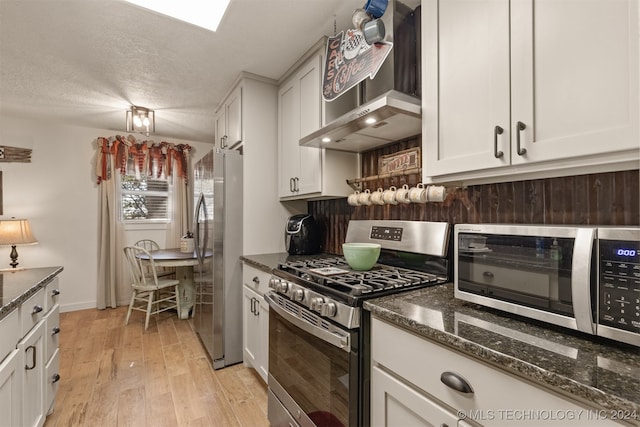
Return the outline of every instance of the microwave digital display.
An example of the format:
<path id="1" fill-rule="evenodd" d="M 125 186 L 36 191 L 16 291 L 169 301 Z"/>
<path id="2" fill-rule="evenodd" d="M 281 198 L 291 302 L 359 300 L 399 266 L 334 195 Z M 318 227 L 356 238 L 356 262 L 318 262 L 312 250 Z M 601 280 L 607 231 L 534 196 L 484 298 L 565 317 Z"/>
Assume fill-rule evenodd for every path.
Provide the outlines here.
<path id="1" fill-rule="evenodd" d="M 635 249 L 631 248 L 619 248 L 617 249 L 616 250 L 616 255 L 624 257 L 630 257 L 632 258 L 637 256 L 639 252 Z"/>

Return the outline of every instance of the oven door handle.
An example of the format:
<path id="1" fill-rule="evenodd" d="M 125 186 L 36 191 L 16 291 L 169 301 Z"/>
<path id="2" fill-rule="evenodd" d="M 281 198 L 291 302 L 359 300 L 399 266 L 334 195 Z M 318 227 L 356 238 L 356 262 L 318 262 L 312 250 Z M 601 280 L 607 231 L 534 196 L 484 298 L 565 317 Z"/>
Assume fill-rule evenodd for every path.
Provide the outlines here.
<path id="1" fill-rule="evenodd" d="M 340 335 L 329 331 L 314 325 L 296 316 L 277 304 L 270 295 L 267 293 L 263 295 L 271 310 L 273 310 L 287 321 L 308 333 L 313 335 L 334 346 L 348 352 L 350 351 L 350 336 Z"/>

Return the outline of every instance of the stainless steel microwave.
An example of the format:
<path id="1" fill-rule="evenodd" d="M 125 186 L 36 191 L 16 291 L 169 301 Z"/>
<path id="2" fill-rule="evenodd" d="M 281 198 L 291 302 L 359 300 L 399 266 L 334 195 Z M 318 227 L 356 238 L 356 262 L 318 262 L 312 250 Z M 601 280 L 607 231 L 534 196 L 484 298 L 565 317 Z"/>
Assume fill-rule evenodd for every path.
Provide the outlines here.
<path id="1" fill-rule="evenodd" d="M 604 227 L 483 224 L 457 224 L 454 233 L 454 263 L 455 297 L 461 299 L 518 315 L 631 344 L 640 347 L 640 227 Z"/>

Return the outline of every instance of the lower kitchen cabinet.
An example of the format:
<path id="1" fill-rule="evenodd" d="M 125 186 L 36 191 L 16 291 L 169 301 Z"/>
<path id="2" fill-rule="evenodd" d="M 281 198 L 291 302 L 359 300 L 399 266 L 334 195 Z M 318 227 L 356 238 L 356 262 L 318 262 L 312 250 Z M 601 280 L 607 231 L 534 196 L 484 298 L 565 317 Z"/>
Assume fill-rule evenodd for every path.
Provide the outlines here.
<path id="1" fill-rule="evenodd" d="M 59 332 L 58 277 L 31 296 L 12 312 L 0 321 L 0 426 L 40 426 L 44 424 L 46 415 L 52 412 L 59 381 Z"/>
<path id="2" fill-rule="evenodd" d="M 22 354 L 19 350 L 14 348 L 0 363 L 0 413 L 2 417 L 1 423 L 5 423 L 10 426 L 17 426 L 22 425 L 22 368 L 24 367 Z"/>
<path id="3" fill-rule="evenodd" d="M 371 394 L 372 426 L 383 426 L 387 427 L 402 426 L 427 427 L 432 426 L 449 427 L 458 426 L 460 427 L 472 425 L 459 419 L 457 415 L 448 408 L 442 406 L 416 389 L 378 367 L 374 365 L 372 369 L 371 380 L 373 385 Z"/>
<path id="4" fill-rule="evenodd" d="M 253 367 L 259 374 L 266 384 L 268 375 L 268 360 L 269 342 L 268 344 L 269 308 L 263 297 L 264 293 L 268 290 L 268 282 L 270 278 L 270 274 L 249 266 L 245 263 L 243 267 L 243 358 L 244 364 Z"/>
<path id="5" fill-rule="evenodd" d="M 371 426 L 417 425 L 443 425 L 452 426 L 473 425 L 498 426 L 502 425 L 535 426 L 542 424 L 552 426 L 608 426 L 621 425 L 609 419 L 602 419 L 597 416 L 599 408 L 594 408 L 520 378 L 449 348 L 414 334 L 373 317 L 371 331 Z"/>

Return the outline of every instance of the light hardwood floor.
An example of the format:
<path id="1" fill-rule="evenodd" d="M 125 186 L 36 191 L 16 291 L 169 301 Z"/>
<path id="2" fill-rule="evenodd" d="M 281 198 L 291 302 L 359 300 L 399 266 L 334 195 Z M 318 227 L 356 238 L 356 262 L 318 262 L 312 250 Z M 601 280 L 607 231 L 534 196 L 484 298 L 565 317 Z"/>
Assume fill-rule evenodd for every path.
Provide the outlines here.
<path id="1" fill-rule="evenodd" d="M 129 325 L 125 326 L 126 306 L 115 309 L 75 311 L 61 314 L 60 359 L 60 385 L 53 413 L 46 418 L 45 427 L 90 426 L 240 426 L 268 426 L 266 386 L 255 371 L 240 364 L 214 371 L 188 320 L 178 320 L 174 313 L 161 313 L 158 318 L 152 317 L 148 330 L 144 331 L 144 313 L 133 312 Z"/>

